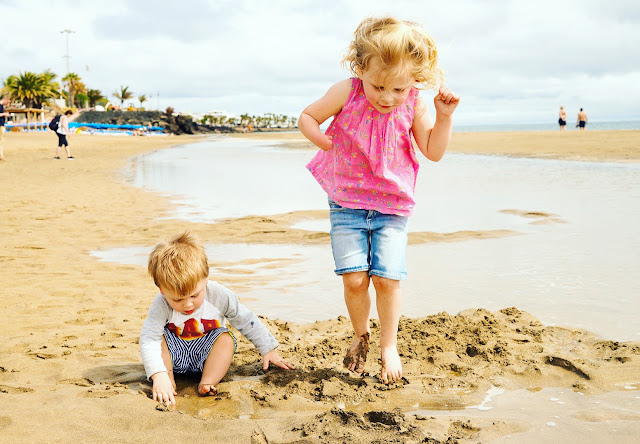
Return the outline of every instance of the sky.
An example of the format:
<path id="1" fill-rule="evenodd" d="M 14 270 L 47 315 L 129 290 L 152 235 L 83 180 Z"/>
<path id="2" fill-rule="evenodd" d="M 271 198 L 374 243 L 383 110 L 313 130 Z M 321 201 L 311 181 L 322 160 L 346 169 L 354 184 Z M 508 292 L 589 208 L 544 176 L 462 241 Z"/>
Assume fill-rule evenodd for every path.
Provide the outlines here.
<path id="1" fill-rule="evenodd" d="M 296 117 L 308 105 L 322 96 L 331 85 L 350 76 L 340 62 L 358 24 L 366 17 L 388 15 L 421 23 L 435 40 L 448 87 L 462 98 L 453 122 L 464 125 L 507 124 L 556 122 L 560 105 L 567 110 L 570 124 L 582 106 L 592 121 L 640 120 L 640 2 L 636 0 L 541 0 L 537 1 L 481 0 L 394 1 L 366 0 L 337 1 L 329 0 L 137 0 L 79 1 L 0 0 L 1 33 L 4 37 L 0 45 L 0 81 L 25 71 L 41 72 L 49 68 L 61 78 L 67 73 L 67 37 L 70 71 L 78 74 L 89 88 L 98 89 L 111 100 L 120 86 L 128 86 L 135 96 L 147 95 L 146 109 L 163 109 L 170 106 L 183 113 L 202 113 L 217 110 L 235 114 L 278 113 Z M 434 91 L 421 92 L 430 104 Z"/>

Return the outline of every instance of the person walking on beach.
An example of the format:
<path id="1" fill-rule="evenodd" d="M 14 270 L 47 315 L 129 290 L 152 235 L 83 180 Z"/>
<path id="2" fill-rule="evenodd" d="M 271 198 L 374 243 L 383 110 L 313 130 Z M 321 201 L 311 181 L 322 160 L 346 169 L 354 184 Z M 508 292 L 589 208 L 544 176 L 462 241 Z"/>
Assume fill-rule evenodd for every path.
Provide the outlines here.
<path id="1" fill-rule="evenodd" d="M 349 371 L 363 373 L 370 340 L 369 317 L 371 302 L 368 290 L 370 282 L 374 284 L 380 328 L 381 364 L 380 379 L 386 384 L 402 379 L 402 365 L 397 349 L 397 335 L 401 304 L 400 280 L 406 279 L 405 256 L 408 235 L 407 222 L 414 209 L 414 191 L 419 166 L 411 139 L 412 133 L 419 150 L 430 160 L 438 161 L 443 157 L 450 141 L 452 129 L 452 114 L 461 99 L 442 84 L 443 73 L 438 66 L 437 51 L 434 41 L 420 25 L 390 17 L 365 19 L 357 28 L 344 60 L 354 77 L 337 83 L 330 88 L 325 95 L 304 109 L 297 123 L 303 135 L 321 149 L 306 166 L 327 193 L 330 210 L 331 238 L 336 274 L 342 276 L 345 301 L 356 337 L 342 362 Z M 434 124 L 417 87 L 438 89 L 434 101 L 436 117 Z M 330 117 L 334 118 L 325 134 L 318 127 Z"/>
<path id="2" fill-rule="evenodd" d="M 576 125 L 581 131 L 586 129 L 586 125 L 588 121 L 587 115 L 583 110 L 583 108 L 580 108 L 577 119 L 577 123 Z"/>
<path id="3" fill-rule="evenodd" d="M 4 161 L 3 146 L 4 136 L 6 129 L 5 130 L 6 117 L 10 117 L 10 113 L 5 112 L 5 106 L 9 104 L 10 100 L 8 96 L 0 98 L 0 161 Z"/>
<path id="4" fill-rule="evenodd" d="M 559 118 L 558 122 L 560 127 L 560 131 L 564 131 L 566 128 L 567 118 L 565 109 L 561 105 L 559 113 Z"/>
<path id="5" fill-rule="evenodd" d="M 225 318 L 256 347 L 262 356 L 264 371 L 272 364 L 284 369 L 294 369 L 293 365 L 281 358 L 276 349 L 279 343 L 255 314 L 239 303 L 237 295 L 227 288 L 209 279 L 209 265 L 205 250 L 193 234 L 186 232 L 174 236 L 167 242 L 157 244 L 148 259 L 148 271 L 159 290 L 150 307 L 142 328 L 139 342 L 142 360 L 148 379 L 153 381 L 152 395 L 153 399 L 166 404 L 175 404 L 176 388 L 174 374 L 201 374 L 197 393 L 202 396 L 217 394 L 215 386 L 226 375 L 235 352 L 236 338 L 225 326 Z"/>
<path id="6" fill-rule="evenodd" d="M 67 110 L 60 118 L 58 126 L 56 133 L 58 137 L 58 145 L 53 159 L 60 160 L 60 156 L 59 155 L 62 148 L 64 146 L 66 151 L 67 159 L 75 159 L 71 154 L 66 136 L 71 133 L 69 129 L 69 123 L 70 121 L 69 116 L 73 114 L 72 110 Z"/>

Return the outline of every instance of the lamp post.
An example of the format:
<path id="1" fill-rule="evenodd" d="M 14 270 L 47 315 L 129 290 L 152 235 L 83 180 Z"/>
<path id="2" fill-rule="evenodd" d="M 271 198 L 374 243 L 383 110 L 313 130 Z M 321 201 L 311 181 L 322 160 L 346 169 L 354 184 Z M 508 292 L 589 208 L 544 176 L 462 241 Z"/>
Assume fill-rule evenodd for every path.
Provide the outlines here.
<path id="1" fill-rule="evenodd" d="M 66 55 L 62 58 L 66 58 L 67 76 L 68 76 L 70 72 L 69 63 L 70 65 L 69 44 L 69 34 L 74 33 L 76 32 L 70 29 L 66 29 L 59 32 L 65 34 L 66 42 Z M 70 83 L 71 82 L 67 81 L 68 92 L 67 100 L 68 106 L 74 105 L 68 102 L 71 100 L 70 89 Z"/>

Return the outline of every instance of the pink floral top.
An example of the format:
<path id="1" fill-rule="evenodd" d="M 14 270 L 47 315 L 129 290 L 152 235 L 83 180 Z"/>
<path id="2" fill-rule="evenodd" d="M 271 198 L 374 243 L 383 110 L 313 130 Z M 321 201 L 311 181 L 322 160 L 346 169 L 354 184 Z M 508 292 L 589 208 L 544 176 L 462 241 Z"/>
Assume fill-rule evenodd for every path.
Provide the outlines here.
<path id="1" fill-rule="evenodd" d="M 412 89 L 406 101 L 399 107 L 386 114 L 381 113 L 374 108 L 366 98 L 361 79 L 352 78 L 352 90 L 343 108 L 334 118 L 325 134 L 332 136 L 333 146 L 329 151 L 320 150 L 312 160 L 308 163 L 307 167 L 331 199 L 345 208 L 375 210 L 382 213 L 409 216 L 413 213 L 415 202 L 413 198 L 419 165 L 413 148 L 411 132 L 418 93 L 416 87 Z"/>

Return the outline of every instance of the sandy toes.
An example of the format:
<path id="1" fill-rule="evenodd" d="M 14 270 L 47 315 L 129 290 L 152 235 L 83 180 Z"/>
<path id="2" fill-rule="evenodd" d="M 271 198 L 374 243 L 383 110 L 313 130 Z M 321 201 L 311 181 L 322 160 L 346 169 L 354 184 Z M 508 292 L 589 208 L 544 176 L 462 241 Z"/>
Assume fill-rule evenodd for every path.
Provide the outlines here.
<path id="1" fill-rule="evenodd" d="M 382 364 L 380 377 L 383 383 L 386 384 L 400 380 L 402 377 L 402 364 L 396 347 L 390 347 L 381 350 L 381 356 Z"/>
<path id="2" fill-rule="evenodd" d="M 358 373 L 362 373 L 364 369 L 369 348 L 370 337 L 370 333 L 366 332 L 358 338 L 355 338 L 354 341 L 344 357 L 343 364 L 349 371 L 354 371 Z"/>

